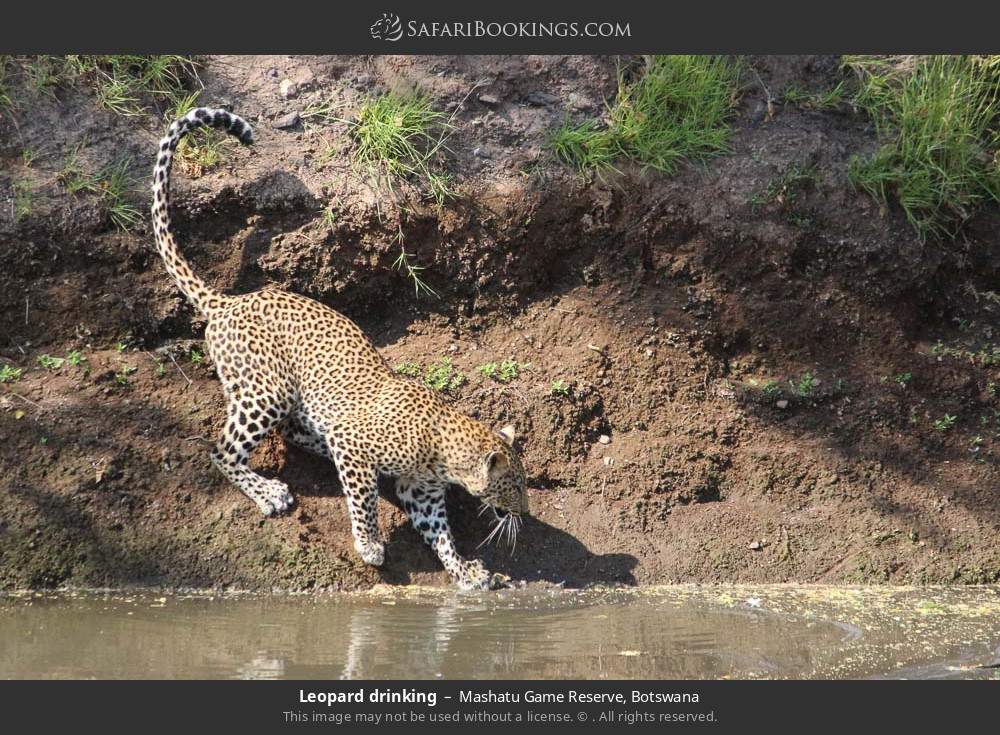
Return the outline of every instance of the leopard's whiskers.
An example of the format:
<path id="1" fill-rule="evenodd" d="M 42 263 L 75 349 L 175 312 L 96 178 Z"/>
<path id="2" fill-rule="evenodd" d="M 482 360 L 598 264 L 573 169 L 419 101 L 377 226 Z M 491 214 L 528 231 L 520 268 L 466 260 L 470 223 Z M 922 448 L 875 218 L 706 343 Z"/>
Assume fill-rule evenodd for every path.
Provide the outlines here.
<path id="1" fill-rule="evenodd" d="M 504 523 L 502 519 L 498 519 L 490 532 L 477 547 L 477 549 L 494 540 L 504 527 Z"/>

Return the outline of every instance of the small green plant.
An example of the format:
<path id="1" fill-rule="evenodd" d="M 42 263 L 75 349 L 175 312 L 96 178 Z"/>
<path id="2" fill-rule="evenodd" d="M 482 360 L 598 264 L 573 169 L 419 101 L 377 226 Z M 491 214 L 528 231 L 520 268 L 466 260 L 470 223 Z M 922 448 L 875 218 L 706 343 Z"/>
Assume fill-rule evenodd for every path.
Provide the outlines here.
<path id="1" fill-rule="evenodd" d="M 324 224 L 328 230 L 333 230 L 337 221 L 334 205 L 330 205 L 322 210 L 322 219 Z"/>
<path id="2" fill-rule="evenodd" d="M 940 432 L 945 432 L 950 430 L 955 424 L 957 420 L 957 416 L 946 414 L 942 418 L 935 420 L 933 424 L 934 429 Z"/>
<path id="3" fill-rule="evenodd" d="M 138 368 L 134 366 L 132 366 L 122 363 L 119 367 L 114 376 L 116 383 L 121 386 L 127 386 L 129 382 L 129 377 L 136 372 Z"/>
<path id="4" fill-rule="evenodd" d="M 192 364 L 201 364 L 204 359 L 203 353 L 196 349 L 191 349 L 189 354 L 189 358 Z"/>
<path id="5" fill-rule="evenodd" d="M 38 152 L 34 149 L 30 147 L 26 147 L 22 149 L 21 156 L 22 162 L 25 167 L 30 168 L 38 157 Z"/>
<path id="6" fill-rule="evenodd" d="M 423 280 L 420 274 L 425 268 L 425 266 L 414 265 L 410 260 L 412 254 L 406 252 L 401 245 L 399 254 L 392 266 L 394 269 L 403 273 L 413 282 L 415 295 L 422 293 L 435 297 L 439 297 L 438 293 Z"/>
<path id="7" fill-rule="evenodd" d="M 906 372 L 899 373 L 894 376 L 894 380 L 900 387 L 905 388 L 908 386 L 913 377 L 911 372 L 908 371 Z"/>
<path id="8" fill-rule="evenodd" d="M 38 356 L 37 361 L 39 365 L 48 370 L 56 370 L 61 368 L 66 362 L 66 358 L 55 357 L 45 354 Z"/>
<path id="9" fill-rule="evenodd" d="M 0 383 L 14 383 L 20 380 L 23 373 L 23 369 L 14 367 L 13 365 L 5 364 L 0 367 Z"/>
<path id="10" fill-rule="evenodd" d="M 500 363 L 492 362 L 485 363 L 475 367 L 476 371 L 485 377 L 503 383 L 507 383 L 511 382 L 517 378 L 522 370 L 526 368 L 527 364 L 519 362 L 510 358 Z"/>
<path id="11" fill-rule="evenodd" d="M 698 161 L 727 150 L 731 129 L 729 122 L 737 100 L 740 69 L 736 62 L 727 57 L 702 55 L 662 55 L 647 57 L 644 72 L 637 81 L 629 82 L 624 73 L 620 73 L 616 99 L 609 105 L 606 124 L 589 121 L 574 125 L 567 122 L 555 130 L 549 141 L 549 146 L 558 158 L 581 172 L 610 170 L 618 157 L 629 159 L 643 167 L 671 174 L 682 161 Z"/>
<path id="12" fill-rule="evenodd" d="M 755 211 L 765 205 L 775 202 L 781 205 L 789 205 L 793 203 L 804 186 L 816 181 L 816 172 L 813 167 L 796 164 L 791 164 L 781 175 L 770 180 L 763 190 L 752 195 L 750 199 L 751 208 Z"/>
<path id="13" fill-rule="evenodd" d="M 551 395 L 565 397 L 570 395 L 570 388 L 569 384 L 561 380 L 552 380 L 550 387 L 550 391 Z"/>
<path id="14" fill-rule="evenodd" d="M 34 193 L 30 185 L 24 181 L 16 181 L 13 183 L 14 205 L 14 222 L 20 222 L 31 214 L 33 206 Z"/>
<path id="15" fill-rule="evenodd" d="M 419 364 L 412 362 L 401 362 L 395 367 L 395 371 L 400 374 L 410 377 L 416 377 L 420 375 L 421 369 Z"/>
<path id="16" fill-rule="evenodd" d="M 166 366 L 163 360 L 158 359 L 154 359 L 155 365 L 155 373 L 157 377 L 164 377 L 166 374 Z"/>
<path id="17" fill-rule="evenodd" d="M 527 366 L 514 360 L 505 360 L 500 365 L 497 378 L 500 382 L 508 383 L 516 379 L 519 375 L 520 371 Z"/>
<path id="18" fill-rule="evenodd" d="M 974 344 L 954 346 L 946 345 L 939 340 L 930 350 L 931 354 L 935 356 L 966 360 L 973 364 L 977 364 L 983 367 L 989 367 L 1000 364 L 1000 344 Z"/>
<path id="19" fill-rule="evenodd" d="M 454 368 L 449 358 L 440 358 L 426 367 L 423 376 L 424 383 L 433 390 L 441 392 L 446 391 L 453 392 L 463 385 L 467 380 L 465 375 Z"/>
<path id="20" fill-rule="evenodd" d="M 498 363 L 494 362 L 490 362 L 479 365 L 474 369 L 483 376 L 491 379 L 495 378 L 498 373 L 499 367 Z"/>
<path id="21" fill-rule="evenodd" d="M 115 350 L 119 353 L 123 353 L 130 347 L 130 343 L 127 339 L 116 342 L 115 346 Z"/>
<path id="22" fill-rule="evenodd" d="M 771 400 L 775 399 L 781 396 L 782 392 L 780 382 L 776 380 L 770 380 L 762 387 L 761 392 L 762 396 L 766 399 Z"/>
<path id="23" fill-rule="evenodd" d="M 833 108 L 843 104 L 845 95 L 845 82 L 841 81 L 833 87 L 819 92 L 810 92 L 799 87 L 794 86 L 785 90 L 782 96 L 785 103 L 798 105 L 804 108 L 820 110 Z"/>
<path id="24" fill-rule="evenodd" d="M 816 379 L 811 373 L 807 371 L 797 381 L 790 381 L 795 392 L 799 397 L 806 398 L 812 396 L 816 389 L 817 385 Z"/>
<path id="25" fill-rule="evenodd" d="M 86 359 L 80 350 L 73 350 L 68 352 L 67 351 L 66 360 L 71 366 L 80 366 Z"/>
<path id="26" fill-rule="evenodd" d="M 847 172 L 852 183 L 884 204 L 892 197 L 898 200 L 908 220 L 920 236 L 952 236 L 969 219 L 983 201 L 1000 201 L 1000 136 L 998 94 L 1000 87 L 1000 57 L 954 56 L 846 56 L 843 64 L 856 72 L 860 83 L 853 102 L 867 112 L 874 122 L 882 145 L 871 157 L 853 156 Z"/>

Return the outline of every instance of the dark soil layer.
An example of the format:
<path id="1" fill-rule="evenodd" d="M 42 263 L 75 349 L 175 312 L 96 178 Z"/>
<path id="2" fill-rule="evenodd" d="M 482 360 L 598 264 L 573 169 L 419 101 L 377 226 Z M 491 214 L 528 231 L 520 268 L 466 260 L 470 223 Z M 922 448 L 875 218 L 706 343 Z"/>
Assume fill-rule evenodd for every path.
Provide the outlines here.
<path id="1" fill-rule="evenodd" d="M 532 483 L 532 513 L 514 552 L 490 546 L 486 562 L 516 579 L 573 585 L 688 581 L 985 582 L 1000 579 L 996 333 L 1000 218 L 995 208 L 980 213 L 958 241 L 921 243 L 897 210 L 884 211 L 845 180 L 847 158 L 876 146 L 870 123 L 847 106 L 820 111 L 779 103 L 785 88 L 827 89 L 840 78 L 836 58 L 755 58 L 738 113 L 731 153 L 669 177 L 632 170 L 590 182 L 549 158 L 544 145 L 548 131 L 566 119 L 598 117 L 617 86 L 615 58 L 517 57 L 221 58 L 204 59 L 205 102 L 226 102 L 257 126 L 256 147 L 225 146 L 223 164 L 197 178 L 175 172 L 174 211 L 182 245 L 198 271 L 219 288 L 238 294 L 272 282 L 319 299 L 358 321 L 393 364 L 449 358 L 470 380 L 451 394 L 458 407 L 493 425 L 514 422 Z M 71 149 L 91 172 L 124 154 L 134 157 L 136 175 L 146 177 L 163 124 L 156 114 L 126 119 L 102 110 L 84 87 L 36 95 L 22 86 L 18 111 L 0 126 L 0 362 L 23 368 L 21 380 L 0 385 L 0 587 L 186 585 L 252 588 L 358 588 L 380 582 L 446 584 L 438 564 L 385 493 L 381 521 L 389 541 L 384 569 L 366 568 L 353 553 L 345 506 L 331 465 L 270 439 L 256 455 L 256 467 L 289 483 L 299 502 L 289 516 L 266 520 L 211 468 L 206 451 L 223 420 L 223 400 L 210 363 L 190 361 L 204 327 L 166 276 L 147 231 L 119 234 L 94 195 L 69 196 L 57 178 Z M 343 123 L 275 130 L 272 121 L 333 95 L 345 115 L 379 90 L 425 89 L 441 109 L 458 112 L 447 165 L 461 196 L 440 210 L 402 185 L 395 204 L 353 169 Z M 455 488 L 450 507 L 460 547 L 471 553 L 489 528 L 470 496 Z M 442 297 L 417 296 L 407 278 L 393 268 L 398 227 L 424 278 Z M 507 385 L 479 375 L 475 366 L 509 358 L 528 365 Z M 31 182 L 31 213 L 14 222 L 14 181 Z M 80 349 L 86 362 L 46 370 L 36 358 Z M 785 188 L 773 184 L 799 168 L 816 174 Z M 298 95 L 286 100 L 278 92 L 284 78 L 298 83 Z M 22 149 L 39 153 L 28 167 Z"/>

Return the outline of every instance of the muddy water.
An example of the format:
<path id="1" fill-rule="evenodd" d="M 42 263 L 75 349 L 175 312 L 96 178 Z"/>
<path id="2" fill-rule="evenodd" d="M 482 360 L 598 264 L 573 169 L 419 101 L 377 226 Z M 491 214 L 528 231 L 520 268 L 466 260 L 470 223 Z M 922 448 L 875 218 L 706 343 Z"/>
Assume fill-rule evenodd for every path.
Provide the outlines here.
<path id="1" fill-rule="evenodd" d="M 996 678 L 1000 640 L 1000 588 L 902 589 L 726 586 L 654 588 L 624 591 L 514 591 L 485 595 L 414 589 L 382 589 L 359 595 L 297 596 L 214 595 L 203 593 L 29 593 L 0 596 L 0 678 L 690 678 L 937 677 Z"/>

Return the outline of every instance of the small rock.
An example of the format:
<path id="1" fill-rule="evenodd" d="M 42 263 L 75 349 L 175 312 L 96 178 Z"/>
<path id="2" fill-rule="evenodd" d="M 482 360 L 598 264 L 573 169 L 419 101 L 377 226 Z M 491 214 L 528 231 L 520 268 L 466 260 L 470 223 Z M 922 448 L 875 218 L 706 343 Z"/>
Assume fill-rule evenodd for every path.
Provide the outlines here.
<path id="1" fill-rule="evenodd" d="M 785 409 L 789 406 L 789 401 L 785 399 L 784 399 L 777 401 L 775 405 L 780 409 Z"/>
<path id="2" fill-rule="evenodd" d="M 583 111 L 593 109 L 594 106 L 592 102 L 578 93 L 573 92 L 568 95 L 568 103 L 570 108 L 577 111 Z"/>
<path id="3" fill-rule="evenodd" d="M 750 543 L 748 549 L 756 551 L 761 550 L 763 547 L 760 542 L 755 540 Z"/>
<path id="4" fill-rule="evenodd" d="M 609 467 L 613 465 L 614 463 L 614 458 L 613 458 L 609 456 L 605 456 L 603 459 L 604 465 Z"/>
<path id="5" fill-rule="evenodd" d="M 279 130 L 286 130 L 296 127 L 300 121 L 300 116 L 297 110 L 277 118 L 272 124 L 272 127 Z"/>
<path id="6" fill-rule="evenodd" d="M 598 442 L 602 444 L 607 445 L 611 443 L 611 436 L 603 434 L 598 437 Z"/>
<path id="7" fill-rule="evenodd" d="M 545 106 L 554 104 L 559 101 L 559 98 L 553 95 L 540 91 L 534 91 L 529 93 L 525 97 L 525 101 L 530 104 L 536 106 Z"/>
<path id="8" fill-rule="evenodd" d="M 298 88 L 296 84 L 289 79 L 284 79 L 279 86 L 279 93 L 283 99 L 291 99 L 298 95 Z"/>
<path id="9" fill-rule="evenodd" d="M 498 98 L 492 95 L 486 94 L 481 94 L 478 98 L 481 103 L 491 106 L 495 106 L 500 103 Z"/>

